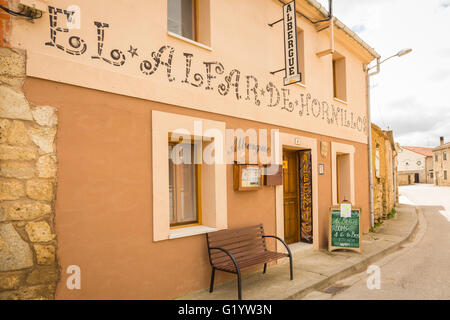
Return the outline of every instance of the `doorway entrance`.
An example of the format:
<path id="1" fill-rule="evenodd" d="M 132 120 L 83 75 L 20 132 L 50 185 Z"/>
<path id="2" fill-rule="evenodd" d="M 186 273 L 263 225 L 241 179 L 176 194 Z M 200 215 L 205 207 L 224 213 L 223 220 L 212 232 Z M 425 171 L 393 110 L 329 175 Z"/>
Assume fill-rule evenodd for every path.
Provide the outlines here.
<path id="1" fill-rule="evenodd" d="M 414 176 L 414 181 L 415 183 L 419 183 L 419 173 L 415 173 Z"/>
<path id="2" fill-rule="evenodd" d="M 284 211 L 284 241 L 289 244 L 301 241 L 309 243 L 313 243 L 312 228 L 312 179 L 311 150 L 295 150 L 283 149 L 283 189 Z"/>

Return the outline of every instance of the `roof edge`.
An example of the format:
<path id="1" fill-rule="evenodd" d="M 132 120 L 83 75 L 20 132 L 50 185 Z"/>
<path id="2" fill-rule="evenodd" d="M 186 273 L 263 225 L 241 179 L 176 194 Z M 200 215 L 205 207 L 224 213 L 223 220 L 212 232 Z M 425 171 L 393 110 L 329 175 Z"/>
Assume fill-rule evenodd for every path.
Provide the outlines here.
<path id="1" fill-rule="evenodd" d="M 371 47 L 363 40 L 353 31 L 350 29 L 342 22 L 337 18 L 335 16 L 335 23 L 336 27 L 340 28 L 358 43 L 368 52 L 375 58 L 380 58 L 381 56 L 376 52 L 374 48 Z M 315 0 L 306 0 L 309 4 L 319 11 L 324 17 L 324 18 L 328 17 L 329 14 L 327 10 L 319 3 Z"/>

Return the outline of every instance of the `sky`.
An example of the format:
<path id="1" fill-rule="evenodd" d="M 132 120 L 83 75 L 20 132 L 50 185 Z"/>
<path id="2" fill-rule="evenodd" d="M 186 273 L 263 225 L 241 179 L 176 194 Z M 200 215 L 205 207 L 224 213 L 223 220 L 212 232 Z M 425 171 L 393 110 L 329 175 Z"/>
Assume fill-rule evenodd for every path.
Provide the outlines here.
<path id="1" fill-rule="evenodd" d="M 401 57 L 395 57 L 382 64 L 380 73 L 371 77 L 371 113 L 372 121 L 384 130 L 393 130 L 395 139 L 401 145 L 431 147 L 439 146 L 439 137 L 444 136 L 445 142 L 450 142 L 450 0 L 333 0 L 334 15 L 357 34 L 380 54 L 382 60 L 395 54 L 403 48 L 413 48 L 412 52 Z M 318 0 L 327 9 L 329 0 Z"/>

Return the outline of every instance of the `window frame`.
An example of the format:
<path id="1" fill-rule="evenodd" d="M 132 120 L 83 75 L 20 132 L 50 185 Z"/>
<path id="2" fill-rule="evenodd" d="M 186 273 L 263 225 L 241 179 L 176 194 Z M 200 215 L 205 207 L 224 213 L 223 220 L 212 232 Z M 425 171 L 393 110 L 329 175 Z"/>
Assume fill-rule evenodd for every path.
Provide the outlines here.
<path id="1" fill-rule="evenodd" d="M 332 71 L 333 93 L 333 98 L 338 101 L 346 105 L 348 100 L 347 75 L 347 60 L 345 56 L 337 52 L 335 52 L 332 57 Z M 340 70 L 342 70 L 343 75 L 340 75 Z M 341 64 L 343 65 L 338 65 L 338 63 Z M 342 93 L 342 97 L 340 93 Z"/>
<path id="2" fill-rule="evenodd" d="M 151 122 L 152 194 L 152 208 L 151 212 L 153 223 L 153 241 L 156 242 L 193 236 L 227 228 L 227 167 L 224 159 L 226 152 L 223 140 L 225 136 L 225 122 L 160 111 L 152 110 Z M 170 204 L 169 185 L 168 136 L 171 132 L 183 137 L 194 134 L 195 139 L 200 139 L 207 144 L 214 143 L 215 149 L 220 151 L 216 156 L 220 157 L 213 164 L 203 163 L 201 167 L 202 193 L 202 225 L 174 229 L 170 229 Z"/>
<path id="3" fill-rule="evenodd" d="M 192 5 L 192 31 L 191 29 L 192 38 L 188 37 L 183 34 L 183 30 L 181 30 L 181 33 L 174 32 L 169 30 L 169 5 L 168 5 L 170 0 L 167 0 L 167 28 L 168 32 L 175 34 L 183 38 L 188 39 L 192 41 L 198 42 L 198 0 L 190 0 Z M 180 25 L 183 26 L 183 21 L 180 21 Z M 183 15 L 182 13 L 181 18 L 183 20 Z M 181 7 L 181 12 L 183 8 L 184 7 Z"/>
<path id="4" fill-rule="evenodd" d="M 169 30 L 168 23 L 169 25 L 169 9 L 166 10 L 167 15 L 166 19 L 167 27 L 167 32 L 168 36 L 172 37 L 196 46 L 209 51 L 213 51 L 211 44 L 211 0 L 192 0 L 194 5 L 193 14 L 193 26 L 194 30 L 193 35 L 193 39 L 183 36 L 183 35 Z M 168 8 L 168 0 L 166 2 Z"/>
<path id="5" fill-rule="evenodd" d="M 201 191 L 201 164 L 194 163 L 195 167 L 195 188 L 196 196 L 195 194 L 196 204 L 196 220 L 191 221 L 181 222 L 174 223 L 170 222 L 170 229 L 174 229 L 193 226 L 197 226 L 202 224 L 202 220 Z M 175 141 L 171 140 L 171 134 L 169 134 L 169 138 L 168 145 L 174 146 L 182 141 Z M 176 202 L 173 196 L 172 196 L 174 215 L 175 217 Z M 195 144 L 195 140 L 191 139 L 190 143 L 193 147 Z M 195 156 L 195 148 L 193 148 L 194 152 L 194 158 Z M 176 166 L 174 163 L 173 165 L 174 169 Z M 170 171 L 170 166 L 169 169 Z"/>

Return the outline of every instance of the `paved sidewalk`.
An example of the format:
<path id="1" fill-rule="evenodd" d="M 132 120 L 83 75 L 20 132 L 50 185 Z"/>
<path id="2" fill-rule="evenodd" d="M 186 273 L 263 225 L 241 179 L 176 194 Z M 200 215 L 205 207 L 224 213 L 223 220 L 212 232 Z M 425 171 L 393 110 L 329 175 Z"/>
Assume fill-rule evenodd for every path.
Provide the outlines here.
<path id="1" fill-rule="evenodd" d="M 369 233 L 362 236 L 362 254 L 340 250 L 329 253 L 325 250 L 315 251 L 308 245 L 293 253 L 294 280 L 289 281 L 289 266 L 288 259 L 280 260 L 278 264 L 272 266 L 268 266 L 266 274 L 262 274 L 262 266 L 261 271 L 242 276 L 242 295 L 244 300 L 268 300 L 299 299 L 313 291 L 323 289 L 337 281 L 355 273 L 364 271 L 369 265 L 386 255 L 395 251 L 410 237 L 417 225 L 416 207 L 402 204 L 397 207 L 397 213 L 395 217 L 386 221 L 376 229 L 376 233 Z M 188 294 L 177 299 L 189 300 L 208 300 L 212 299 L 229 300 L 237 300 L 237 282 L 235 279 L 221 284 L 216 284 L 212 294 L 206 289 Z"/>

